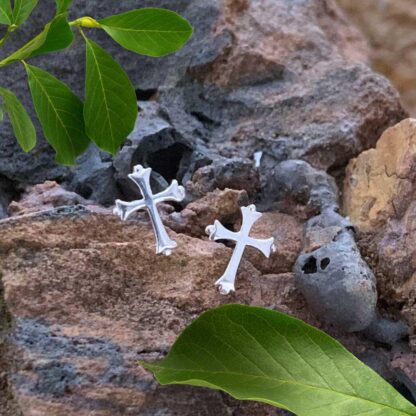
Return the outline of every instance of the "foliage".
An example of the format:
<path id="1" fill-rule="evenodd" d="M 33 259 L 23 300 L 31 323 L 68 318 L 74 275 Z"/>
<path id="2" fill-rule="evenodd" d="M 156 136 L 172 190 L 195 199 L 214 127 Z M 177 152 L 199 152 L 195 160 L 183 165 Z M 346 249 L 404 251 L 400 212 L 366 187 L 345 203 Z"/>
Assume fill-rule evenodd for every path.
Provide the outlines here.
<path id="1" fill-rule="evenodd" d="M 118 151 L 124 140 L 133 129 L 138 111 L 134 87 L 123 69 L 111 56 L 107 51 L 87 37 L 82 28 L 103 30 L 124 48 L 139 54 L 157 57 L 172 53 L 183 46 L 192 34 L 192 28 L 188 21 L 172 11 L 156 8 L 145 8 L 107 17 L 98 21 L 90 17 L 82 17 L 69 22 L 66 16 L 73 0 L 56 0 L 56 15 L 37 36 L 0 62 L 0 68 L 17 63 L 22 63 L 26 70 L 30 90 L 36 113 L 46 138 L 51 146 L 55 149 L 57 162 L 66 165 L 73 165 L 77 156 L 84 152 L 91 141 L 107 152 L 114 154 Z M 32 58 L 68 48 L 72 44 L 74 37 L 73 28 L 78 28 L 86 44 L 86 63 L 85 104 L 64 83 L 45 71 L 26 62 Z M 13 92 L 0 87 L 0 123 L 5 112 L 8 116 L 19 144 L 25 152 L 29 152 L 36 144 L 36 133 L 32 121 L 19 100 Z M 38 4 L 38 0 L 14 0 L 12 8 L 11 0 L 0 0 L 0 25 L 5 25 L 5 35 L 0 41 L 0 47 L 24 23 Z"/>
<path id="2" fill-rule="evenodd" d="M 285 409 L 302 416 L 343 416 L 374 415 L 393 416 L 416 415 L 416 408 L 371 369 L 362 363 L 331 337 L 299 320 L 281 313 L 265 309 L 240 305 L 227 305 L 204 313 L 181 334 L 166 358 L 156 363 L 140 363 L 146 368 L 152 370 L 161 384 L 187 384 L 223 390 L 239 400 L 254 400 L 266 403 Z"/>

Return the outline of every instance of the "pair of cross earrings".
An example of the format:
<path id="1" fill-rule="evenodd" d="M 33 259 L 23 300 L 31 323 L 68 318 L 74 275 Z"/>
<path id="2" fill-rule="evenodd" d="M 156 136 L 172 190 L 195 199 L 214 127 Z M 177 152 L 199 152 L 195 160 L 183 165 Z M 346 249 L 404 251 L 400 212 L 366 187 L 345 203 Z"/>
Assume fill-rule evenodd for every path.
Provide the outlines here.
<path id="1" fill-rule="evenodd" d="M 170 238 L 163 224 L 157 208 L 158 203 L 166 201 L 172 201 L 181 202 L 185 197 L 185 190 L 183 186 L 178 185 L 177 181 L 173 180 L 170 186 L 165 190 L 157 194 L 153 194 L 150 184 L 151 169 L 138 165 L 134 167 L 133 173 L 128 175 L 131 180 L 137 185 L 144 197 L 140 200 L 129 202 L 117 200 L 114 211 L 122 220 L 126 220 L 133 213 L 142 209 L 147 209 L 152 223 L 156 239 L 156 253 L 161 254 L 170 255 L 175 247 L 177 247 L 177 243 Z M 227 294 L 235 290 L 235 280 L 239 264 L 246 246 L 250 246 L 260 250 L 267 258 L 275 249 L 274 242 L 274 238 L 264 239 L 255 239 L 249 236 L 250 231 L 255 222 L 263 215 L 255 210 L 257 208 L 253 205 L 241 208 L 242 214 L 242 225 L 239 232 L 233 232 L 227 229 L 217 220 L 206 228 L 206 232 L 211 240 L 215 241 L 220 240 L 230 240 L 235 241 L 236 245 L 230 261 L 223 275 L 217 280 L 216 284 L 221 294 Z"/>

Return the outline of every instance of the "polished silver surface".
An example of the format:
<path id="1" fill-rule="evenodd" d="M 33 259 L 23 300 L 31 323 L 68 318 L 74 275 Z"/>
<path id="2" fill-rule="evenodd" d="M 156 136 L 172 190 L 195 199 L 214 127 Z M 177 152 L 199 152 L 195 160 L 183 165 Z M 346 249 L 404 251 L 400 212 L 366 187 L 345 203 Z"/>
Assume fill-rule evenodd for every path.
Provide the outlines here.
<path id="1" fill-rule="evenodd" d="M 178 185 L 177 181 L 173 180 L 171 184 L 166 190 L 155 195 L 152 192 L 150 182 L 151 168 L 142 168 L 141 164 L 134 167 L 133 173 L 128 175 L 131 180 L 138 186 L 143 196 L 143 199 L 130 202 L 125 202 L 120 200 L 116 200 L 116 206 L 114 210 L 114 214 L 118 215 L 122 220 L 126 220 L 132 213 L 142 209 L 148 210 L 153 227 L 156 239 L 156 254 L 162 253 L 166 255 L 170 255 L 173 249 L 177 247 L 177 243 L 169 237 L 160 217 L 157 207 L 157 204 L 164 201 L 182 201 L 185 196 L 185 191 L 184 187 Z"/>
<path id="2" fill-rule="evenodd" d="M 255 248 L 262 252 L 268 258 L 271 252 L 275 252 L 274 238 L 264 239 L 256 239 L 249 236 L 250 231 L 253 225 L 263 214 L 256 211 L 255 204 L 250 206 L 241 208 L 242 214 L 242 225 L 239 232 L 233 232 L 227 229 L 217 220 L 211 225 L 206 228 L 206 232 L 211 240 L 215 241 L 220 240 L 231 240 L 236 242 L 235 248 L 229 263 L 223 275 L 217 280 L 216 284 L 221 294 L 228 294 L 232 291 L 235 291 L 235 281 L 238 268 L 246 246 L 250 246 Z"/>

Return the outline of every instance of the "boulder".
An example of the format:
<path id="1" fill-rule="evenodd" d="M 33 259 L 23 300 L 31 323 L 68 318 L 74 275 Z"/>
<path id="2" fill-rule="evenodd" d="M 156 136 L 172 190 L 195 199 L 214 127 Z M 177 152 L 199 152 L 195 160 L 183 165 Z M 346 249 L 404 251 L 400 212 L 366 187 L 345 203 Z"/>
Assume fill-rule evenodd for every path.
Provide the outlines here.
<path id="1" fill-rule="evenodd" d="M 206 236 L 206 227 L 213 223 L 217 220 L 224 224 L 235 224 L 241 217 L 241 212 L 240 207 L 248 205 L 248 197 L 245 190 L 239 190 L 226 189 L 222 190 L 216 190 L 207 194 L 206 196 L 189 204 L 181 212 L 174 212 L 166 217 L 165 223 L 174 231 L 198 237 Z"/>
<path id="2" fill-rule="evenodd" d="M 80 204 L 84 205 L 88 205 L 89 202 L 76 193 L 72 192 L 66 190 L 54 181 L 46 181 L 45 183 L 32 186 L 27 189 L 20 197 L 18 201 L 12 201 L 8 208 L 9 213 L 11 216 L 22 215 L 67 205 L 76 205 Z"/>
<path id="3" fill-rule="evenodd" d="M 258 238 L 274 237 L 275 251 L 271 253 L 269 258 L 265 258 L 262 253 L 251 247 L 247 247 L 246 257 L 257 269 L 266 274 L 275 274 L 284 273 L 289 270 L 292 270 L 296 260 L 302 248 L 303 226 L 295 217 L 279 212 L 265 212 L 259 220 L 253 226 L 250 236 Z M 240 225 L 236 227 L 239 229 Z"/>
<path id="4" fill-rule="evenodd" d="M 416 41 L 416 33 L 414 29 L 416 24 L 416 13 L 413 0 L 397 0 L 393 1 L 377 0 L 354 1 L 346 0 L 337 0 L 357 27 L 363 32 L 371 47 L 370 57 L 373 68 L 388 77 L 399 91 L 401 95 L 403 103 L 412 116 L 416 116 L 416 77 L 415 73 L 416 63 L 416 56 L 413 48 L 408 47 Z"/>
<path id="5" fill-rule="evenodd" d="M 384 132 L 375 148 L 363 153 L 348 165 L 344 186 L 344 211 L 361 232 L 359 244 L 363 253 L 376 274 L 380 297 L 387 306 L 396 308 L 414 331 L 416 327 L 416 267 L 414 263 L 416 242 L 413 222 L 416 214 L 416 204 L 414 198 L 416 187 L 416 120 L 407 119 Z"/>
<path id="6" fill-rule="evenodd" d="M 402 218 L 411 202 L 416 174 L 414 169 L 416 164 L 416 119 L 407 119 L 384 132 L 377 144 L 375 149 L 371 149 L 363 153 L 349 163 L 346 174 L 344 193 L 344 210 L 361 232 L 373 231 L 382 227 L 392 218 Z"/>
<path id="7" fill-rule="evenodd" d="M 325 320 L 350 332 L 365 330 L 376 319 L 376 312 L 377 294 L 375 277 L 371 270 L 361 256 L 356 244 L 352 228 L 348 222 L 340 215 L 330 211 L 324 211 L 319 217 L 314 217 L 306 224 L 305 231 L 307 244 L 304 248 L 304 252 L 298 257 L 295 267 L 296 282 L 301 292 L 307 300 L 311 308 Z"/>
<path id="8" fill-rule="evenodd" d="M 262 277 L 249 261 L 244 260 L 239 271 L 238 292 L 230 298 L 219 295 L 214 284 L 229 260 L 231 250 L 224 245 L 170 232 L 180 245 L 171 256 L 155 257 L 152 227 L 146 217 L 123 223 L 112 215 L 93 213 L 79 206 L 20 216 L 6 220 L 0 224 L 0 252 L 2 300 L 14 324 L 7 337 L 7 382 L 22 415 L 82 415 L 97 416 L 174 414 L 194 415 L 197 408 L 200 415 L 211 415 L 214 408 L 219 415 L 239 408 L 244 415 L 264 414 L 269 415 L 281 414 L 278 410 L 264 405 L 244 405 L 215 392 L 187 387 L 160 387 L 147 372 L 137 365 L 137 359 L 157 359 L 165 354 L 183 328 L 204 310 L 230 301 L 263 306 L 275 305 L 288 311 L 294 302 L 292 294 L 296 292 L 291 275 Z"/>
<path id="9" fill-rule="evenodd" d="M 300 160 L 287 160 L 274 165 L 270 179 L 264 184 L 263 191 L 263 201 L 267 207 L 272 207 L 286 213 L 293 214 L 304 220 L 308 219 L 326 209 L 337 211 L 339 208 L 338 188 L 335 179 L 325 171 L 314 168 L 307 162 Z"/>
<path id="10" fill-rule="evenodd" d="M 294 270 L 297 286 L 306 299 L 312 310 L 324 320 L 349 332 L 365 330 L 376 318 L 376 309 L 377 295 L 374 275 L 362 257 L 355 241 L 355 231 L 349 219 L 339 214 L 338 188 L 334 179 L 324 171 L 315 168 L 306 162 L 298 160 L 288 160 L 278 164 L 274 169 L 274 180 L 268 186 L 274 205 L 287 212 L 292 211 L 299 218 L 308 219 L 304 224 L 303 238 L 299 239 L 298 250 L 299 254 L 294 265 Z"/>
<path id="11" fill-rule="evenodd" d="M 245 256 L 240 266 L 236 294 L 221 297 L 213 285 L 229 261 L 231 249 L 221 244 L 168 231 L 180 244 L 171 256 L 155 257 L 153 230 L 145 215 L 123 223 L 115 215 L 93 212 L 79 205 L 13 217 L 0 222 L 0 318 L 0 413 L 9 416 L 24 415 L 73 416 L 102 416 L 180 414 L 186 416 L 236 413 L 246 416 L 263 415 L 281 415 L 285 413 L 266 405 L 239 402 L 218 392 L 184 386 L 160 387 L 150 374 L 137 365 L 138 359 L 151 360 L 163 357 L 184 327 L 205 310 L 229 302 L 272 307 L 298 317 L 327 331 L 338 338 L 353 352 L 378 354 L 372 343 L 324 324 L 309 311 L 303 298 L 295 287 L 293 274 L 288 271 L 280 274 L 261 274 Z"/>

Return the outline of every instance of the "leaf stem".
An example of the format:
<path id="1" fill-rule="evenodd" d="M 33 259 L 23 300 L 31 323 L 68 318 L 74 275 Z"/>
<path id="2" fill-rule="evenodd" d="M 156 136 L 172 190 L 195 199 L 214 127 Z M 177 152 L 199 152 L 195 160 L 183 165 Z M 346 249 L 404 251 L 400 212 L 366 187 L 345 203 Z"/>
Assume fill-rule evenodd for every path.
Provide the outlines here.
<path id="1" fill-rule="evenodd" d="M 70 22 L 69 23 L 70 26 L 74 26 L 90 28 L 101 28 L 101 26 L 96 20 L 91 17 L 87 16 L 85 16 Z"/>
<path id="2" fill-rule="evenodd" d="M 5 43 L 11 34 L 17 27 L 17 26 L 13 24 L 8 26 L 6 34 L 0 40 L 0 47 Z"/>

